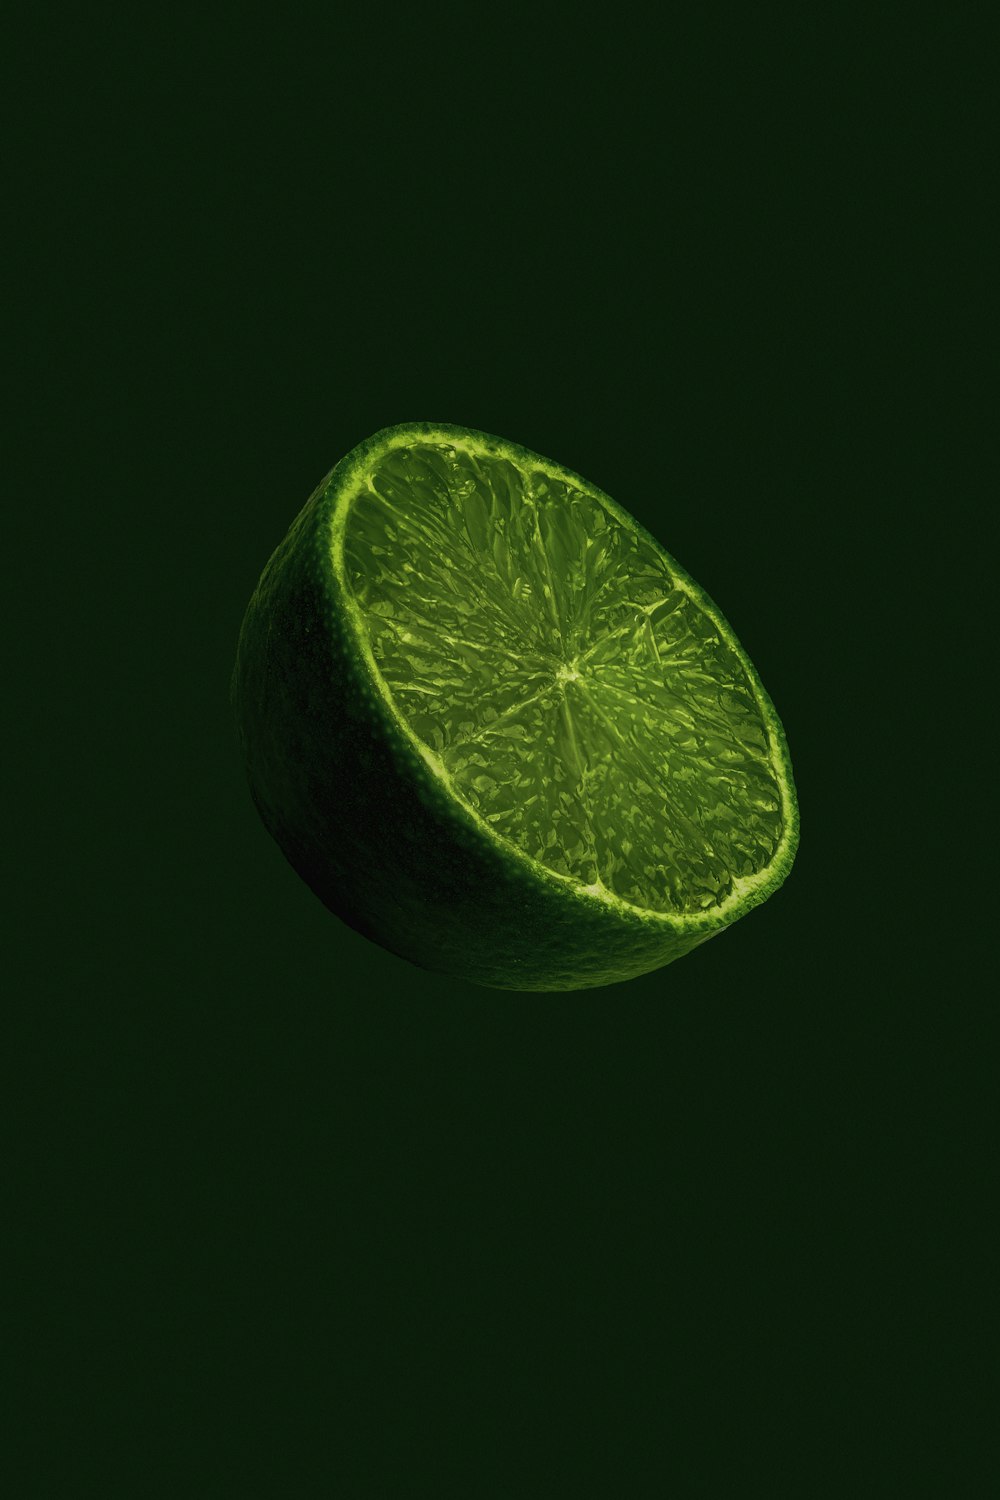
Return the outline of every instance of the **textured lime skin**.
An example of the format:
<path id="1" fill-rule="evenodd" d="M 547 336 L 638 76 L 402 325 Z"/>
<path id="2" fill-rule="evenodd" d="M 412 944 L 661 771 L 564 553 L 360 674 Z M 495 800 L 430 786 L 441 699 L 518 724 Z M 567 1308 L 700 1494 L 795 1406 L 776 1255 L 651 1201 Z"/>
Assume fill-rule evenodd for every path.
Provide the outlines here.
<path id="1" fill-rule="evenodd" d="M 503 440 L 442 424 L 417 423 L 383 430 L 348 454 L 314 492 L 267 565 L 245 613 L 233 679 L 233 701 L 251 792 L 263 821 L 291 864 L 326 906 L 354 929 L 414 964 L 490 987 L 518 990 L 574 990 L 619 982 L 664 966 L 731 924 L 779 886 L 792 862 L 797 841 L 797 812 L 791 790 L 792 833 L 765 881 L 729 910 L 688 916 L 651 913 L 602 900 L 556 876 L 489 833 L 467 807 L 455 801 L 400 728 L 359 648 L 354 620 L 331 562 L 332 513 L 345 486 L 393 437 L 458 436 L 491 445 Z M 559 472 L 595 494 L 601 493 L 571 472 L 505 442 L 502 447 Z"/>

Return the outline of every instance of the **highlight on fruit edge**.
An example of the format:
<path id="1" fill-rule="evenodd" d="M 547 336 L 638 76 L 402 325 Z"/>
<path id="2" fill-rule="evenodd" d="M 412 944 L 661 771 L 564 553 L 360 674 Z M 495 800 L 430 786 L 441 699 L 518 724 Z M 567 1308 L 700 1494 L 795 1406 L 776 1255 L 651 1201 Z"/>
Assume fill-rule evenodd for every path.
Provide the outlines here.
<path id="1" fill-rule="evenodd" d="M 559 990 L 614 984 L 664 966 L 728 927 L 775 891 L 790 870 L 798 840 L 798 811 L 788 748 L 779 716 L 728 622 L 704 592 L 623 506 L 570 469 L 503 438 L 450 424 L 411 423 L 383 429 L 354 448 L 317 488 L 265 568 L 242 627 L 232 690 L 249 779 L 260 814 L 292 864 L 330 910 L 364 935 L 420 967 L 493 988 Z"/>

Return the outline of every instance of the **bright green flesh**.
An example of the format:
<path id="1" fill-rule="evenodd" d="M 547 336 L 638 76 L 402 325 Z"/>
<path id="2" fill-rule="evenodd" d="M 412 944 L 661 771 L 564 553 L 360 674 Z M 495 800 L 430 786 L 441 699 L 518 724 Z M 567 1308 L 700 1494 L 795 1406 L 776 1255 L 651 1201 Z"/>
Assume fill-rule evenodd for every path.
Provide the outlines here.
<path id="1" fill-rule="evenodd" d="M 345 576 L 361 611 L 375 662 L 398 713 L 443 767 L 456 790 L 499 834 L 553 871 L 642 908 L 668 913 L 705 912 L 725 901 L 734 883 L 768 867 L 783 834 L 782 795 L 772 768 L 770 737 L 745 669 L 715 624 L 673 575 L 661 550 L 578 487 L 542 471 L 439 441 L 417 441 L 381 456 L 351 506 L 344 539 Z"/>

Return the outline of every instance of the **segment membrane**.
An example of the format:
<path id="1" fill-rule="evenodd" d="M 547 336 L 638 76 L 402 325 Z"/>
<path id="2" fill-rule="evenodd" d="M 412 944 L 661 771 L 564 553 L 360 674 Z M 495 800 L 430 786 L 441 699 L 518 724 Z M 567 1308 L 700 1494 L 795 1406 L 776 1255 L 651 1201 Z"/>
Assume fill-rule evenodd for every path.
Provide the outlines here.
<path id="1" fill-rule="evenodd" d="M 711 620 L 675 581 L 662 554 L 576 485 L 492 454 L 474 455 L 443 440 L 419 440 L 380 457 L 353 503 L 346 526 L 344 554 L 348 583 L 360 607 L 376 664 L 397 707 L 419 739 L 439 756 L 458 792 L 498 833 L 553 870 L 639 906 L 670 913 L 709 910 L 730 895 L 734 879 L 751 876 L 769 863 L 782 834 L 781 793 L 770 764 L 768 736 L 744 668 Z"/>

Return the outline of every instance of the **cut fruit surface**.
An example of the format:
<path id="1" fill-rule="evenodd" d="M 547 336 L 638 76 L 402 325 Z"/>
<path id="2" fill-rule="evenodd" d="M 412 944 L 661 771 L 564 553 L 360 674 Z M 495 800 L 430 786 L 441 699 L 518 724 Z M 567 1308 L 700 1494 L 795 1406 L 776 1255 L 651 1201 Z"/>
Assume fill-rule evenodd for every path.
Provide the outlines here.
<path id="1" fill-rule="evenodd" d="M 495 988 L 569 990 L 611 984 L 668 964 L 726 928 L 775 892 L 789 871 L 798 841 L 798 811 L 787 746 L 778 715 L 729 625 L 704 592 L 624 508 L 576 473 L 504 439 L 447 424 L 415 423 L 384 429 L 347 454 L 313 493 L 265 568 L 243 619 L 232 693 L 250 787 L 261 817 L 293 866 L 326 905 L 356 930 L 415 964 Z"/>
<path id="2" fill-rule="evenodd" d="M 659 546 L 614 514 L 591 492 L 538 466 L 443 438 L 392 447 L 364 476 L 337 534 L 347 587 L 357 604 L 372 658 L 391 701 L 447 784 L 505 839 L 552 871 L 644 909 L 680 913 L 714 908 L 769 865 L 785 829 L 782 798 L 768 726 L 746 666 Z"/>

